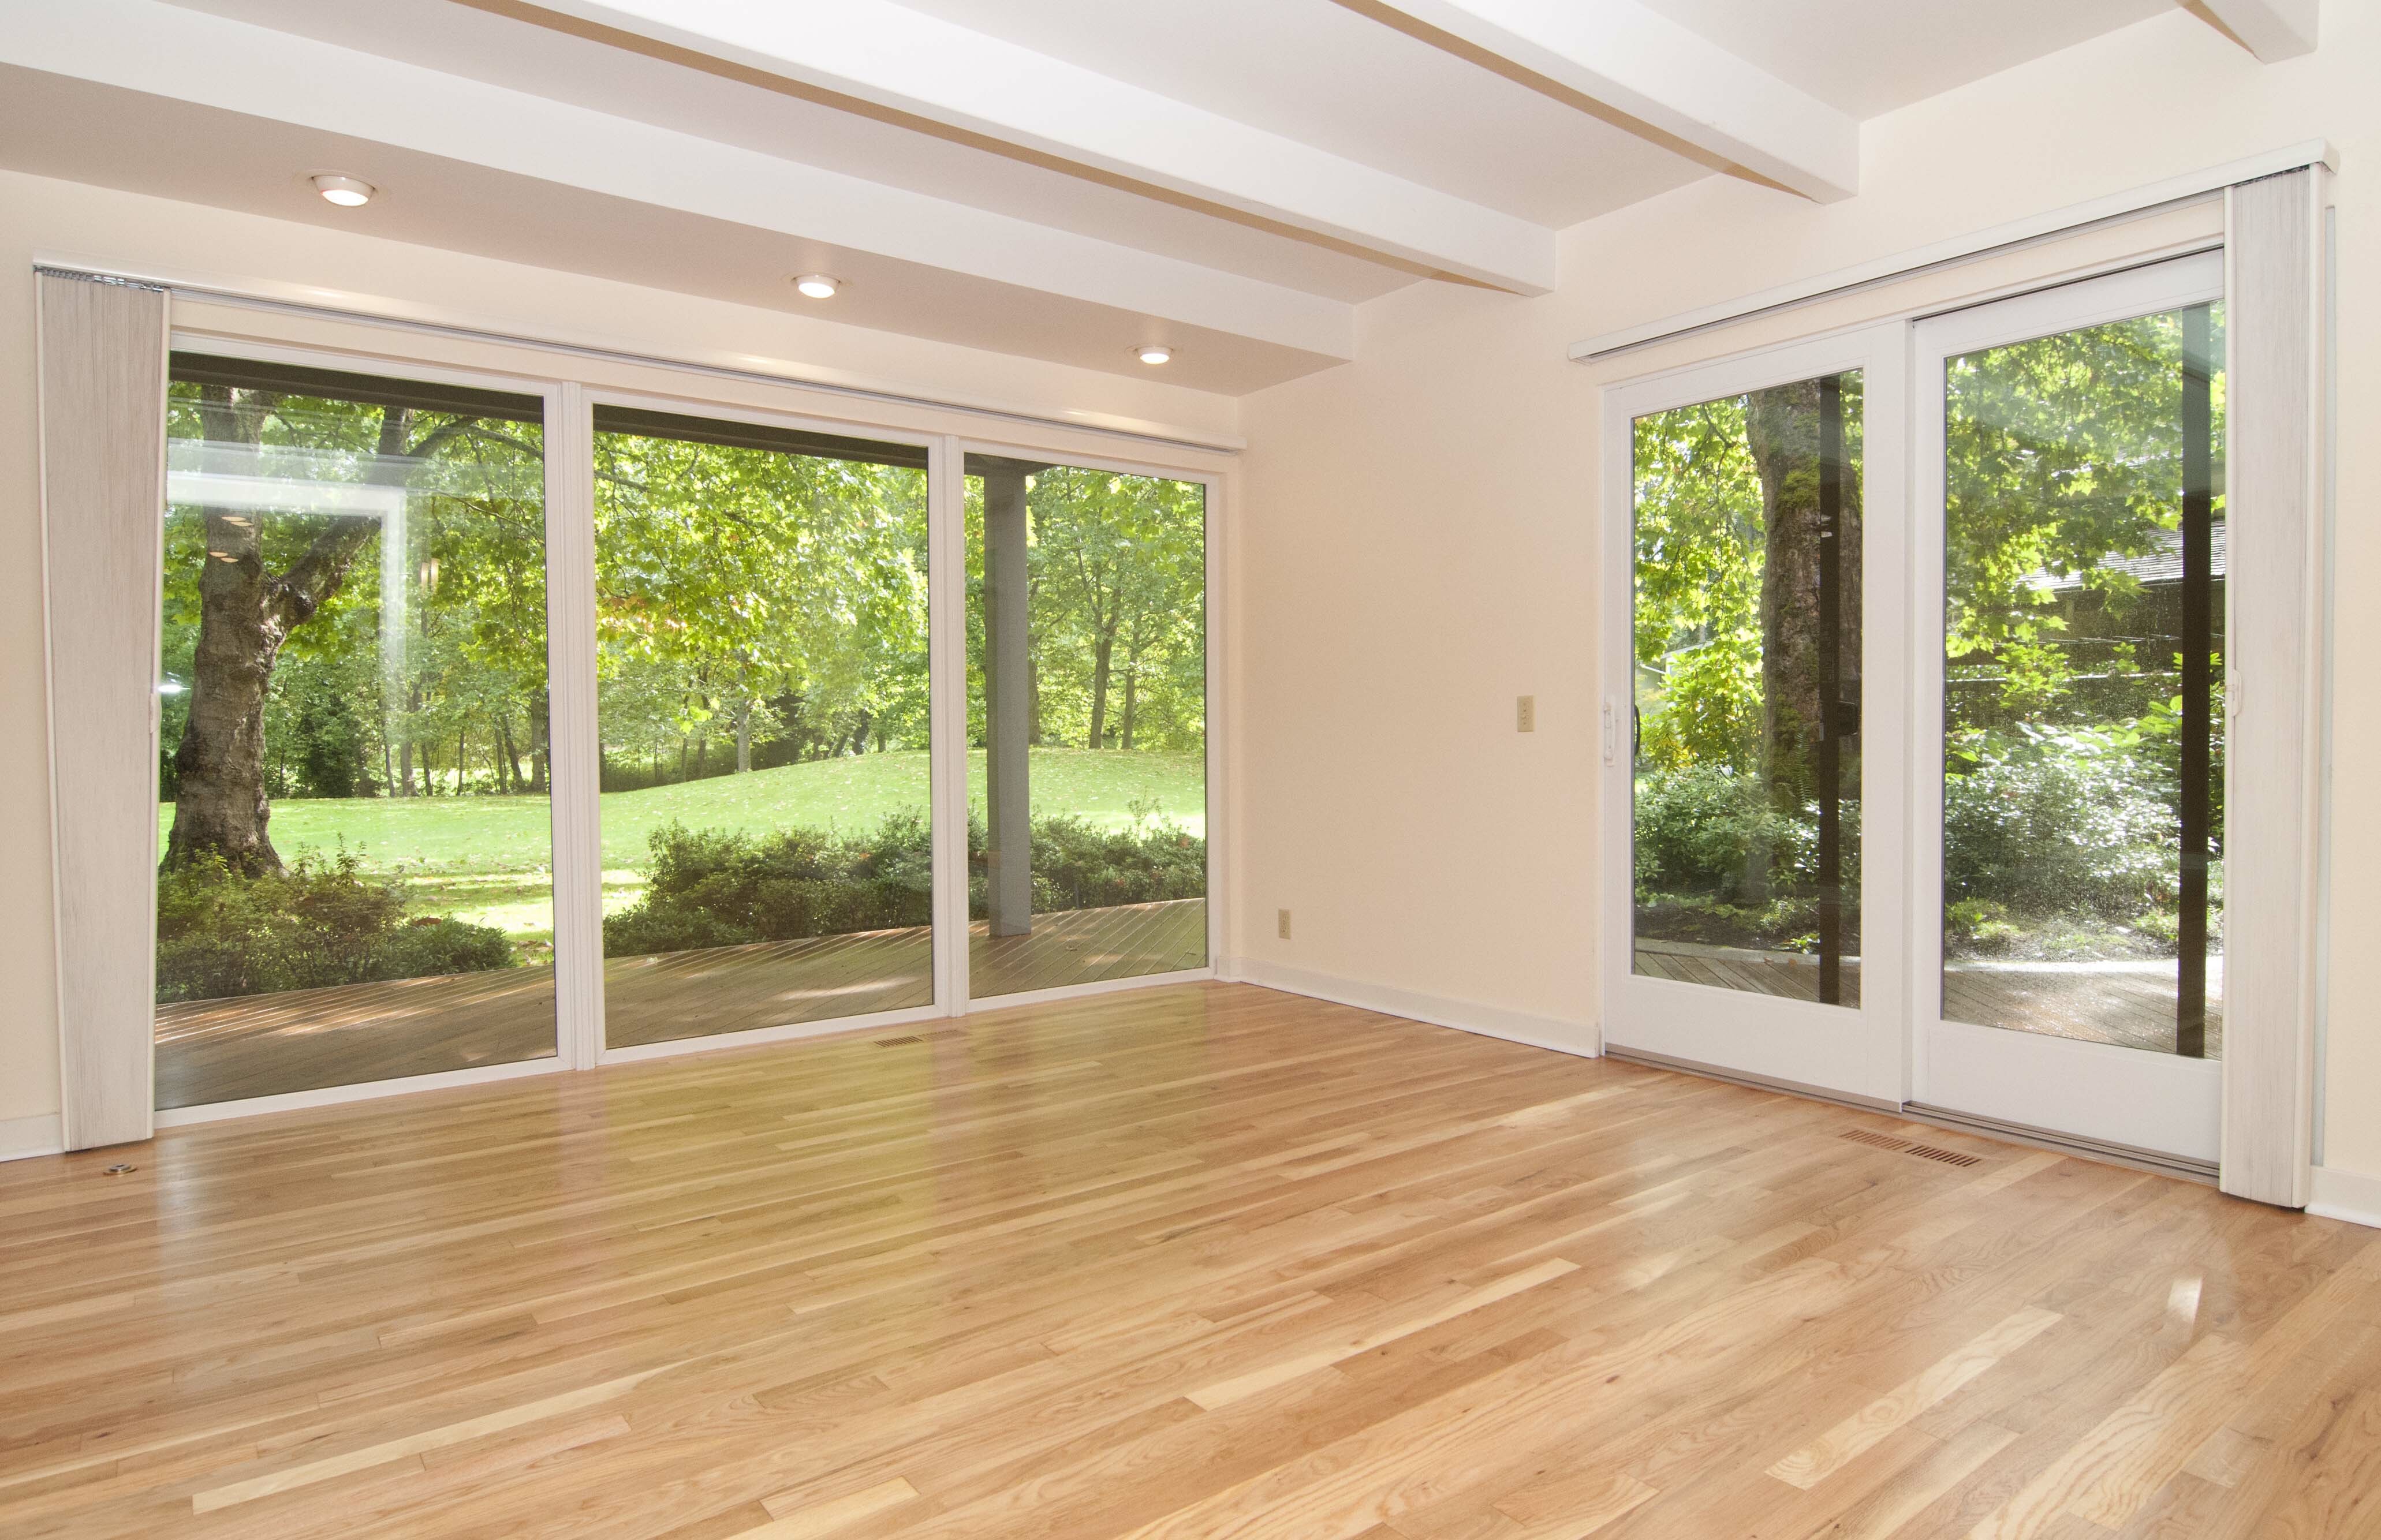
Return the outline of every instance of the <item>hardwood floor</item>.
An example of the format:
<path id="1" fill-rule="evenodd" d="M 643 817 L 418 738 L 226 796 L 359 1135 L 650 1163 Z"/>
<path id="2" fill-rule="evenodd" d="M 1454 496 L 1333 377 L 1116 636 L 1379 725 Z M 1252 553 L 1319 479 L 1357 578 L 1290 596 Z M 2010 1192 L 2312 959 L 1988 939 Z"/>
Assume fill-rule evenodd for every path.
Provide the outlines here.
<path id="1" fill-rule="evenodd" d="M 672 1540 L 996 1536 L 1440 1540 L 2356 1535 L 2381 1529 L 2381 1233 L 2220 1197 L 2206 1187 L 1613 1061 L 1584 1061 L 1242 986 L 1194 984 L 973 1017 L 950 1026 L 685 1058 L 166 1132 L 153 1146 L 0 1167 L 0 1534 L 35 1536 L 665 1536 Z"/>

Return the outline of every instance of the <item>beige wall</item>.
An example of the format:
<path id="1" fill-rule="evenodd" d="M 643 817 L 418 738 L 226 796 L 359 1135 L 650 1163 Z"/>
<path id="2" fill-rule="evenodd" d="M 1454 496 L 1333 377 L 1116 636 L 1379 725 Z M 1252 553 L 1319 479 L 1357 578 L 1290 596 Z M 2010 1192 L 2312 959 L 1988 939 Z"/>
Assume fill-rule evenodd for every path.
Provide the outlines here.
<path id="1" fill-rule="evenodd" d="M 1537 300 L 1430 285 L 1372 301 L 1361 312 L 1357 362 L 1247 398 L 1238 620 L 1241 660 L 1238 953 L 1254 963 L 1484 1009 L 1490 1023 L 1585 1044 L 1594 1025 L 1598 384 L 1898 306 L 1875 296 L 1590 368 L 1566 362 L 1568 344 L 2306 140 L 2329 138 L 2339 152 L 2338 657 L 2381 653 L 2381 529 L 2364 513 L 2381 494 L 2381 441 L 2357 428 L 2381 418 L 2381 6 L 2331 0 L 2317 56 L 2268 67 L 2180 10 L 1867 125 L 1862 194 L 1826 207 L 1716 177 L 1569 231 L 1560 288 Z M 2328 1163 L 2381 1174 L 2381 1014 L 2353 979 L 2336 984 L 2329 1001 Z M 2334 821 L 2333 934 L 2350 939 L 2381 930 L 2381 890 L 2362 878 L 2381 857 L 2381 806 L 2343 794 Z M 2337 688 L 2338 760 L 2355 766 L 2381 752 L 2381 685 L 2351 663 Z M 2204 209 L 2093 236 L 2087 245 L 2157 247 Z M 1514 696 L 1537 696 L 1538 732 L 1513 731 Z M 1274 914 L 1295 910 L 1294 940 L 1276 939 Z M 1973 268 L 1930 284 L 1988 287 Z"/>
<path id="2" fill-rule="evenodd" d="M 0 564 L 0 802 L 12 815 L 0 822 L 0 939 L 9 984 L 0 1004 L 0 1158 L 34 1146 L 59 1108 L 34 378 L 33 261 L 76 262 L 231 285 L 305 288 L 319 304 L 394 301 L 409 314 L 520 334 L 796 373 L 812 380 L 968 403 L 992 403 L 1062 421 L 1167 424 L 1197 438 L 1227 440 L 1238 432 L 1238 403 L 1206 393 L 723 303 L 127 193 L 0 172 L 0 272 L 15 275 L 0 287 L 0 539 L 18 559 Z M 461 357 L 455 343 L 417 341 L 384 329 L 344 328 L 360 350 Z M 252 314 L 255 335 L 284 335 L 291 323 L 273 315 L 207 306 L 207 324 L 233 328 Z M 987 436 L 1013 434 L 1015 426 L 985 418 Z M 1106 453 L 1131 455 L 1130 440 L 1105 440 Z M 627 382 L 666 390 L 665 376 Z"/>

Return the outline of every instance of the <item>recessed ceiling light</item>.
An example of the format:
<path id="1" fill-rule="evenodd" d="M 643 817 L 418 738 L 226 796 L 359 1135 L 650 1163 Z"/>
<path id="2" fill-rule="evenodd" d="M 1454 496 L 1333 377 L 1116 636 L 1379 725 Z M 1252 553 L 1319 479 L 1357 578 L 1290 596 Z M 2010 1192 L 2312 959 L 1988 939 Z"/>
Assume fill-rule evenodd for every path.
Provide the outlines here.
<path id="1" fill-rule="evenodd" d="M 829 275 L 819 273 L 803 274 L 794 280 L 798 291 L 806 297 L 815 299 L 824 299 L 834 297 L 840 287 L 838 280 Z"/>
<path id="2" fill-rule="evenodd" d="M 324 200 L 342 207 L 359 207 L 368 203 L 377 190 L 372 185 L 360 179 L 343 175 L 323 174 L 314 176 L 310 179 Z"/>
<path id="3" fill-rule="evenodd" d="M 1170 348 L 1164 345 L 1153 344 L 1144 346 L 1137 349 L 1137 358 L 1146 365 L 1156 366 L 1167 363 L 1173 356 Z"/>

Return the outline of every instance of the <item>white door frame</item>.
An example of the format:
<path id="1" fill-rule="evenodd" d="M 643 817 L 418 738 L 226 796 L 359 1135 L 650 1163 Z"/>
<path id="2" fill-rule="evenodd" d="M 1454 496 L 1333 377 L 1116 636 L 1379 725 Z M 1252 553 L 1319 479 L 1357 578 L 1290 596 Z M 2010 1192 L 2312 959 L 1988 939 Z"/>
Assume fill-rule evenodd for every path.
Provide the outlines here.
<path id="1" fill-rule="evenodd" d="M 2226 291 L 2222 253 L 2207 252 L 1984 304 L 1921 321 L 1912 329 L 1915 437 L 1912 553 L 1914 558 L 1913 709 L 1911 720 L 1911 873 L 1906 953 L 1911 963 L 1911 1104 L 2213 1167 L 2217 1157 L 2222 1062 L 1943 1020 L 1941 1003 L 1943 876 L 1942 834 L 1943 721 L 1945 361 L 1972 351 L 2223 299 Z"/>
<path id="2" fill-rule="evenodd" d="M 1910 647 L 1907 642 L 1907 326 L 1895 321 L 1777 346 L 1606 387 L 1603 392 L 1604 564 L 1600 670 L 1606 724 L 1600 815 L 1604 852 L 1599 952 L 1605 1043 L 1609 1047 L 1871 1103 L 1898 1106 L 1906 1098 L 1905 932 L 1891 920 L 1906 881 L 1907 762 L 1889 749 L 1906 735 Z M 1633 420 L 1648 414 L 1854 370 L 1863 376 L 1861 1002 L 1855 1009 L 1636 976 L 1633 972 Z"/>

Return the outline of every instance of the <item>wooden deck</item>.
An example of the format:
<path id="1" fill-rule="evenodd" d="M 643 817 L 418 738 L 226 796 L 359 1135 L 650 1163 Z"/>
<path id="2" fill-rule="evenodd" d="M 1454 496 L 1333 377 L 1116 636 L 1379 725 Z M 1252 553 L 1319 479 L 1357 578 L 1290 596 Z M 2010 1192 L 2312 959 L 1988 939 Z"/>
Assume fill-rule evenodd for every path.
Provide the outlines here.
<path id="1" fill-rule="evenodd" d="M 555 1052 L 555 990 L 552 967 L 515 969 L 160 1006 L 156 1017 L 158 1106 L 172 1109 L 536 1059 Z M 930 1004 L 933 1000 L 931 932 L 918 928 L 620 959 L 604 964 L 606 1037 L 612 1047 L 635 1046 Z M 1042 915 L 1030 936 L 992 939 L 982 922 L 971 927 L 971 993 L 979 997 L 1203 966 L 1207 944 L 1203 899 Z"/>
<path id="2" fill-rule="evenodd" d="M 152 1146 L 0 1164 L 0 1534 L 15 1540 L 2346 1540 L 2381 1528 L 2381 1235 L 2180 1181 L 1611 1060 L 1589 1061 L 1244 986 L 1193 983 L 881 1031 L 165 1131 Z"/>
<path id="3" fill-rule="evenodd" d="M 1956 961 L 1945 969 L 1943 1008 L 1947 1019 L 2168 1053 L 2176 1047 L 2176 969 L 2170 961 L 2081 964 L 1972 961 Z M 1807 955 L 1642 939 L 1635 943 L 1635 971 L 1645 976 L 1804 1000 L 1817 1000 L 1817 963 Z M 2220 1057 L 2222 1032 L 2222 963 L 2210 958 L 2206 1056 Z M 1844 1005 L 1859 1002 L 1859 960 L 1850 959 L 1843 967 Z"/>

